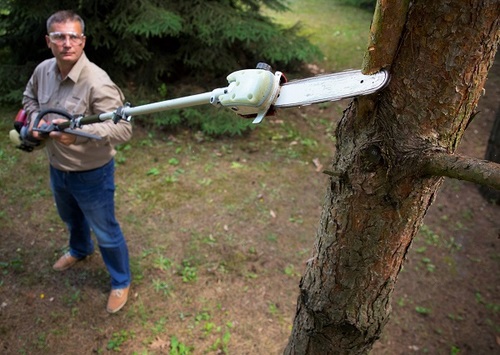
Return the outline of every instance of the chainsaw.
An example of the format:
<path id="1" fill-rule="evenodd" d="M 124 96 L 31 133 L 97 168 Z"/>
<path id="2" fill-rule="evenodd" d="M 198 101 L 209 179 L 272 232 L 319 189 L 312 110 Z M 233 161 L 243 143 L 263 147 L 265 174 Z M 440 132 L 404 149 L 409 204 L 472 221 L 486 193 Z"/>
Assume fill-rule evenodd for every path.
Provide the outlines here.
<path id="1" fill-rule="evenodd" d="M 241 117 L 253 119 L 254 124 L 260 123 L 265 117 L 274 113 L 277 109 L 297 107 L 326 102 L 336 101 L 374 93 L 382 89 L 389 82 L 389 73 L 384 70 L 371 75 L 363 75 L 360 70 L 351 70 L 330 74 L 325 74 L 303 79 L 287 81 L 283 73 L 277 71 L 273 73 L 271 67 L 264 63 L 259 63 L 255 69 L 246 69 L 233 72 L 227 76 L 228 86 L 223 88 L 218 88 L 209 92 L 132 107 L 128 103 L 111 112 L 86 116 L 80 115 L 74 116 L 62 110 L 50 109 L 41 111 L 37 116 L 33 124 L 33 131 L 39 132 L 44 136 L 53 131 L 59 131 L 95 139 L 101 138 L 77 129 L 84 125 L 111 120 L 117 123 L 121 120 L 131 121 L 133 116 L 146 114 L 207 104 L 211 104 L 217 107 L 225 107 L 233 111 Z M 29 152 L 39 147 L 42 142 L 30 136 L 25 117 L 21 109 L 16 118 L 15 129 L 11 131 L 10 137 L 19 149 Z M 40 124 L 42 118 L 49 113 L 65 117 L 69 120 L 59 124 Z"/>

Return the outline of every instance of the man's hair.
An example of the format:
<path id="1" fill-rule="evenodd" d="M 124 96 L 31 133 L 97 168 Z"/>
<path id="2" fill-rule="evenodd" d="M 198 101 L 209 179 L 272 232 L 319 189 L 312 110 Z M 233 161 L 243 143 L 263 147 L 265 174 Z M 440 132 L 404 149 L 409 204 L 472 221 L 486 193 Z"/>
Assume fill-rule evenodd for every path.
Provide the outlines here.
<path id="1" fill-rule="evenodd" d="M 46 23 L 47 31 L 48 32 L 50 31 L 50 27 L 55 23 L 75 22 L 79 22 L 81 24 L 82 32 L 83 34 L 85 29 L 85 25 L 84 21 L 78 14 L 73 11 L 69 10 L 62 10 L 55 13 L 49 17 Z"/>

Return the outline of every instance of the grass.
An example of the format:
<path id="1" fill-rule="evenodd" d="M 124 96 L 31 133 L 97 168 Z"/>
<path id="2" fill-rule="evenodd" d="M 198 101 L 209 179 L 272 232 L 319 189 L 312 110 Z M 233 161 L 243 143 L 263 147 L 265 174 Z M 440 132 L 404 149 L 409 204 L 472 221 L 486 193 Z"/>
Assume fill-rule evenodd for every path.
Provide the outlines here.
<path id="1" fill-rule="evenodd" d="M 253 318 L 272 319 L 276 324 L 269 337 L 287 338 L 298 276 L 311 244 L 311 236 L 318 217 L 317 213 L 303 215 L 305 211 L 319 211 L 325 176 L 315 171 L 312 159 L 326 159 L 323 153 L 330 143 L 325 134 L 315 138 L 313 131 L 302 129 L 305 121 L 295 118 L 287 122 L 262 126 L 247 138 L 213 140 L 205 136 L 201 144 L 188 132 L 176 135 L 175 139 L 165 140 L 160 132 L 146 132 L 138 128 L 132 141 L 120 148 L 117 155 L 116 196 L 118 214 L 130 247 L 135 292 L 123 313 L 105 322 L 95 322 L 93 313 L 103 315 L 108 286 L 107 276 L 98 255 L 56 280 L 50 271 L 51 265 L 67 242 L 63 225 L 57 216 L 48 187 L 47 164 L 44 152 L 26 153 L 14 150 L 4 141 L 0 143 L 0 150 L 5 153 L 0 175 L 2 210 L 0 216 L 3 232 L 11 236 L 2 242 L 0 293 L 17 284 L 33 290 L 32 304 L 43 313 L 40 328 L 18 340 L 17 348 L 30 352 L 40 346 L 40 339 L 45 339 L 47 352 L 67 340 L 69 333 L 85 324 L 100 324 L 76 333 L 98 352 L 147 353 L 157 347 L 174 354 L 207 353 L 225 353 L 250 346 L 248 331 L 259 333 L 256 329 L 244 326 Z M 261 308 L 235 306 L 234 297 L 240 301 L 258 299 L 263 286 L 275 284 L 275 279 L 288 278 L 287 294 L 279 299 L 263 297 Z M 304 197 L 296 188 L 297 181 L 308 182 L 310 193 Z M 58 313 L 57 319 L 64 321 L 66 331 L 58 325 L 50 326 L 53 311 Z M 270 339 L 263 341 L 260 349 L 270 349 L 278 345 Z M 3 131 L 10 129 L 10 119 L 0 122 Z M 306 250 L 305 255 L 297 258 L 297 250 Z M 323 124 L 317 123 L 318 131 L 322 131 Z M 17 306 L 9 301 L 9 308 Z M 5 118 L 12 115 L 4 111 Z"/>
<path id="2" fill-rule="evenodd" d="M 291 0 L 288 3 L 293 13 L 282 13 L 268 12 L 268 15 L 284 25 L 290 26 L 299 21 L 303 26 L 302 33 L 310 38 L 311 42 L 319 47 L 324 55 L 323 60 L 318 64 L 328 72 L 332 72 L 351 68 L 356 69 L 360 68 L 369 37 L 369 29 L 372 18 L 372 13 L 343 5 L 331 0 L 313 0 L 309 1 Z"/>

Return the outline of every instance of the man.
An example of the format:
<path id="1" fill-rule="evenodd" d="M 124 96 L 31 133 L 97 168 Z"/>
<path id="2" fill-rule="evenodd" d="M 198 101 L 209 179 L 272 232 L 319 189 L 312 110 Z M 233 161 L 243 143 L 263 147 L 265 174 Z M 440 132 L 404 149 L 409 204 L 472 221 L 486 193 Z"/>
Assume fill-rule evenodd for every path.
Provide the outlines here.
<path id="1" fill-rule="evenodd" d="M 114 211 L 114 165 L 115 145 L 128 141 L 132 134 L 131 123 L 122 120 L 116 124 L 109 120 L 105 122 L 82 126 L 82 130 L 102 137 L 102 141 L 59 132 L 51 132 L 48 138 L 40 136 L 39 132 L 32 131 L 32 135 L 38 139 L 44 139 L 50 165 L 50 181 L 59 215 L 69 228 L 69 251 L 60 258 L 52 267 L 57 271 L 65 270 L 94 252 L 94 246 L 91 236 L 91 229 L 95 234 L 102 257 L 111 278 L 111 290 L 106 308 L 109 313 L 118 312 L 127 301 L 131 281 L 128 248 Z M 123 105 L 123 94 L 104 71 L 88 60 L 84 52 L 86 38 L 84 34 L 84 22 L 80 16 L 71 11 L 58 11 L 47 20 L 47 29 L 46 42 L 54 57 L 44 61 L 38 65 L 28 83 L 23 95 L 23 106 L 32 124 L 38 113 L 49 108 L 63 110 L 73 115 L 82 114 L 87 115 L 111 112 Z M 43 118 L 42 123 L 60 123 L 66 120 L 51 113 Z"/>

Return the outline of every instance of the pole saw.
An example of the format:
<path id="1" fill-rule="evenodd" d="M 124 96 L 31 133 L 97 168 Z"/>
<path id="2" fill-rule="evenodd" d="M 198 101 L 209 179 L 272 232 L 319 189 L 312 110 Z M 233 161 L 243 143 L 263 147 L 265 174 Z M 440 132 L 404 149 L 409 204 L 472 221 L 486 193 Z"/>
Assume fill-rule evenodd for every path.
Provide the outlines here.
<path id="1" fill-rule="evenodd" d="M 97 139 L 102 138 L 77 129 L 85 125 L 111 120 L 116 124 L 121 120 L 131 121 L 132 116 L 146 114 L 207 104 L 211 104 L 217 107 L 226 107 L 245 118 L 253 118 L 253 124 L 259 124 L 265 116 L 280 108 L 298 107 L 356 97 L 375 93 L 384 87 L 389 81 L 389 73 L 384 70 L 371 75 L 363 75 L 360 70 L 351 70 L 337 73 L 320 75 L 308 78 L 295 80 L 288 82 L 283 74 L 277 70 L 274 74 L 270 66 L 264 63 L 259 63 L 255 69 L 246 69 L 233 72 L 227 76 L 228 86 L 223 88 L 218 88 L 209 92 L 132 107 L 128 104 L 118 107 L 115 111 L 87 116 L 79 115 L 74 116 L 62 110 L 50 109 L 41 111 L 37 116 L 33 124 L 33 130 L 46 135 L 53 131 L 57 131 Z M 30 135 L 26 120 L 21 110 L 15 121 L 15 130 L 10 131 L 10 137 L 20 150 L 30 152 L 42 143 Z M 40 124 L 41 118 L 50 113 L 66 117 L 68 121 L 57 124 Z"/>

